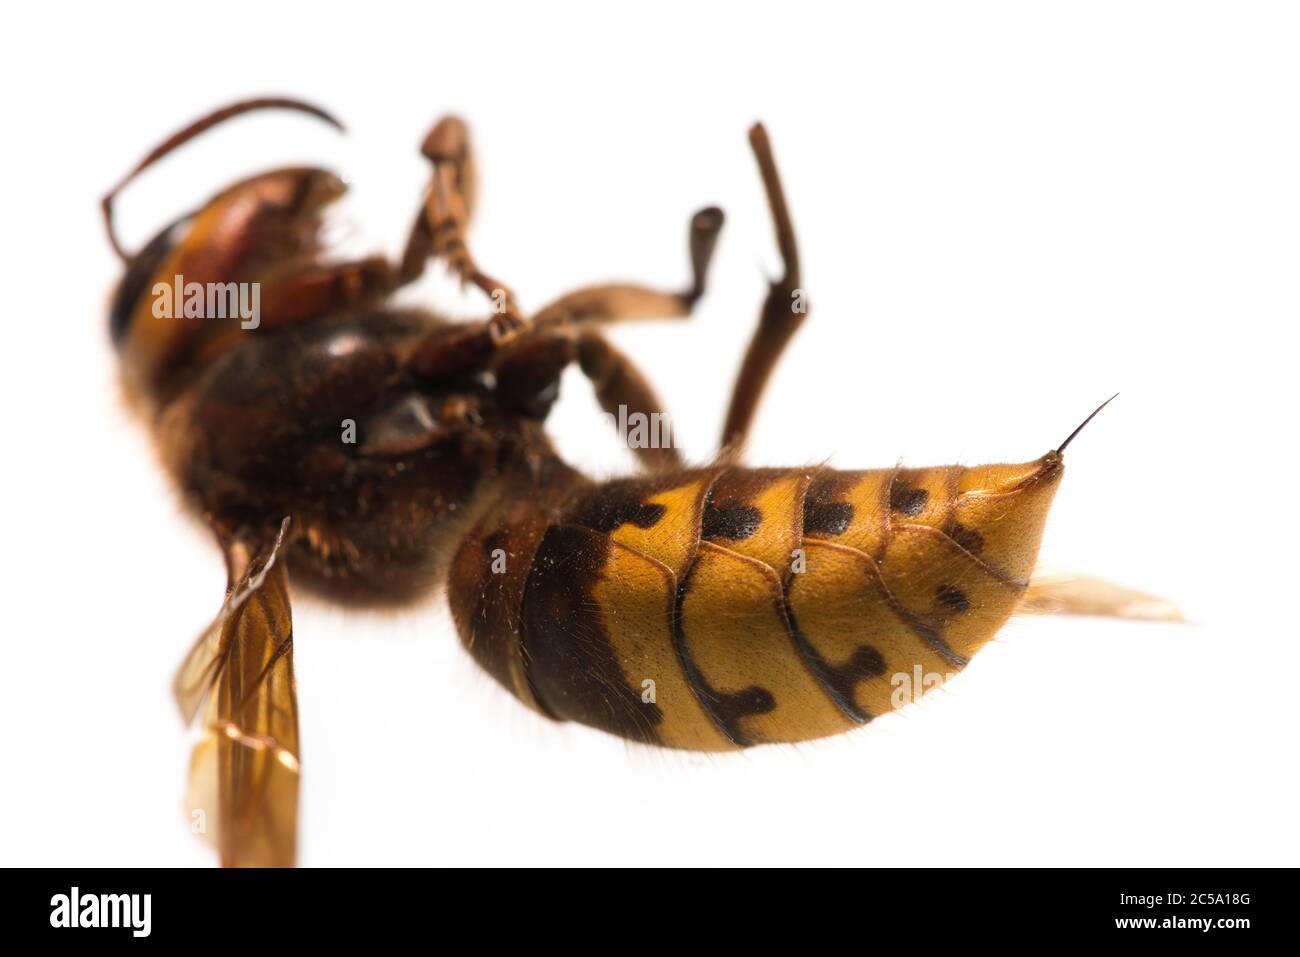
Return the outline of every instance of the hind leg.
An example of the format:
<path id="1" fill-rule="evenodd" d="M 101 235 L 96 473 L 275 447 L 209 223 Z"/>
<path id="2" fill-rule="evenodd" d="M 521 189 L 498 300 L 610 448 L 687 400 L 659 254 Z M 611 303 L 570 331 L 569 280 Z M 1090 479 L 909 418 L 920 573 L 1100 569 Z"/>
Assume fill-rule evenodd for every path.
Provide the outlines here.
<path id="1" fill-rule="evenodd" d="M 750 143 L 758 163 L 774 224 L 777 243 L 784 266 L 784 274 L 769 286 L 768 294 L 761 311 L 758 326 L 751 339 L 735 382 L 721 438 L 721 449 L 724 456 L 738 456 L 748 434 L 761 397 L 773 369 L 790 340 L 806 318 L 807 304 L 800 282 L 799 256 L 793 227 L 765 128 L 757 123 L 749 132 Z"/>

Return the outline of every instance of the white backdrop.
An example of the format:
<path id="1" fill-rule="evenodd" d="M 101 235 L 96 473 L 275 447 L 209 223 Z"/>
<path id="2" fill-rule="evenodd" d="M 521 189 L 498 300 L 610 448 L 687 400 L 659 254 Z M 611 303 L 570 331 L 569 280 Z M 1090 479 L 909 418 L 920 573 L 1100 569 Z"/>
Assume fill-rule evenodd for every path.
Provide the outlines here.
<path id="1" fill-rule="evenodd" d="M 716 202 L 729 213 L 708 296 L 691 321 L 616 328 L 614 336 L 655 378 L 692 460 L 710 456 L 738 359 L 777 257 L 744 131 L 758 117 L 769 126 L 799 232 L 812 310 L 762 405 L 749 462 L 857 467 L 1033 459 L 1055 445 L 1104 397 L 1124 394 L 1074 443 L 1042 552 L 1051 567 L 1096 574 L 1175 598 L 1196 624 L 1178 627 L 1079 620 L 1018 619 L 940 694 L 841 739 L 716 758 L 647 751 L 577 726 L 553 726 L 517 705 L 462 653 L 442 601 L 403 616 L 340 611 L 303 600 L 294 609 L 304 762 L 301 857 L 304 864 L 1297 864 L 1296 767 L 1296 322 L 1300 315 L 1300 20 L 1287 4 L 1124 3 L 1074 4 L 517 5 L 244 4 L 12 11 L 0 60 L 7 118 L 3 250 L 6 277 L 4 663 L 0 668 L 0 864 L 210 864 L 181 811 L 188 741 L 168 695 L 173 668 L 221 601 L 225 577 L 215 547 L 180 507 L 117 396 L 105 301 L 119 270 L 99 228 L 97 200 L 111 183 L 164 135 L 218 104 L 261 92 L 305 96 L 337 112 L 351 127 L 347 139 L 286 113 L 246 119 L 195 144 L 123 194 L 120 221 L 129 246 L 235 177 L 285 161 L 322 162 L 347 172 L 352 244 L 398 252 L 426 177 L 416 146 L 436 116 L 454 109 L 472 123 L 483 189 L 472 241 L 479 261 L 533 306 L 586 281 L 623 277 L 675 285 L 685 280 L 685 224 L 694 208 Z M 580 376 L 570 377 L 552 424 L 564 454 L 601 475 L 630 469 Z"/>

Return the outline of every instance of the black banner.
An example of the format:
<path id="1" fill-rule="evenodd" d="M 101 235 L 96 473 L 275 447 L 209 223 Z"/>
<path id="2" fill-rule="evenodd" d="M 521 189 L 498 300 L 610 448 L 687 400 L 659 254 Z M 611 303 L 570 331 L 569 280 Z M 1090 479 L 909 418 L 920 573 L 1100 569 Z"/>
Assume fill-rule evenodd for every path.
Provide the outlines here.
<path id="1" fill-rule="evenodd" d="M 810 874 L 734 873 L 722 881 L 711 871 L 677 875 L 631 870 L 609 877 L 572 870 L 558 880 L 533 873 L 443 873 L 415 870 L 313 870 L 277 871 L 48 869 L 10 872 L 3 908 L 6 927 L 90 944 L 155 941 L 207 946 L 218 943 L 339 941 L 427 933 L 440 925 L 481 933 L 495 945 L 512 933 L 522 934 L 530 945 L 545 946 L 548 935 L 568 937 L 590 930 L 607 937 L 612 919 L 632 938 L 669 945 L 669 928 L 682 922 L 721 922 L 713 932 L 765 938 L 775 923 L 786 933 L 823 934 L 814 925 L 829 920 L 841 925 L 870 916 L 860 928 L 864 948 L 879 936 L 912 940 L 921 947 L 936 932 L 976 940 L 1042 939 L 1044 934 L 1082 941 L 1132 939 L 1180 946 L 1196 939 L 1231 945 L 1287 928 L 1294 873 L 1288 870 L 1163 869 L 1147 870 L 858 870 Z M 666 879 L 675 882 L 673 893 L 663 894 Z"/>

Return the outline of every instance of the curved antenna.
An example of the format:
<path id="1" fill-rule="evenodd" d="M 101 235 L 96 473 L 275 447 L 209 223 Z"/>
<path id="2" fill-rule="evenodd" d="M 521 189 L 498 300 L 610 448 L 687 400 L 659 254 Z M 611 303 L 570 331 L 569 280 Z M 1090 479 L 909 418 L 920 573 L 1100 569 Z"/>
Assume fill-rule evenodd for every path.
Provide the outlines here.
<path id="1" fill-rule="evenodd" d="M 119 242 L 113 225 L 113 203 L 118 193 L 146 169 L 179 147 L 215 126 L 242 114 L 264 109 L 285 109 L 312 115 L 343 132 L 345 128 L 341 122 L 321 108 L 297 99 L 282 97 L 263 97 L 240 101 L 221 108 L 197 120 L 171 136 L 149 153 L 116 184 L 103 199 L 101 205 L 109 241 L 117 255 L 125 262 L 131 258 Z"/>
<path id="2" fill-rule="evenodd" d="M 1118 392 L 1104 402 L 1091 413 L 1067 438 L 1054 452 L 1058 455 L 1062 454 L 1065 449 L 1083 429 L 1099 413 L 1112 401 L 1120 394 Z"/>

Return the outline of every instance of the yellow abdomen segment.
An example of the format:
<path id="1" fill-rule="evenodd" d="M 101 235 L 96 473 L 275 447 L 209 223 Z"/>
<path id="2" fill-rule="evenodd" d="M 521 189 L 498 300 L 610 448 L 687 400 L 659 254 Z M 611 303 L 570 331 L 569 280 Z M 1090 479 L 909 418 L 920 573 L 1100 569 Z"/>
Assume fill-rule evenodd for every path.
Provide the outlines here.
<path id="1" fill-rule="evenodd" d="M 515 694 L 556 718 L 577 720 L 633 739 L 672 747 L 711 750 L 816 738 L 846 730 L 905 703 L 959 670 L 1010 616 L 1028 583 L 1051 500 L 1063 470 L 1059 455 L 1022 465 L 843 472 L 818 469 L 702 469 L 587 486 L 537 528 L 526 568 L 514 570 L 514 589 L 453 578 L 453 590 L 520 595 L 518 614 L 476 614 L 462 596 L 462 636 L 485 665 L 510 676 Z M 473 626 L 488 620 L 518 622 L 514 635 Z M 481 559 L 470 542 L 456 561 L 467 573 Z M 510 672 L 484 659 L 484 647 L 513 663 Z"/>

